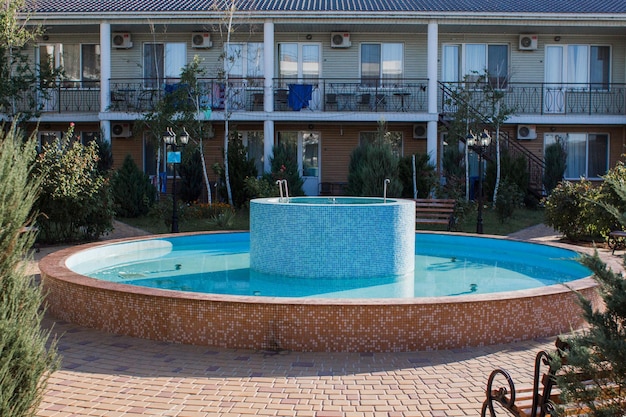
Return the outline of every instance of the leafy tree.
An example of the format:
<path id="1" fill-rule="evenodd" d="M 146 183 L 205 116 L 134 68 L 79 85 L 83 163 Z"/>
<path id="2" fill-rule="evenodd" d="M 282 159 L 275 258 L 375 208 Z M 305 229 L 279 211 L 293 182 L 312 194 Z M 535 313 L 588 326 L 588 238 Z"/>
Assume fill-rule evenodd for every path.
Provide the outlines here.
<path id="1" fill-rule="evenodd" d="M 97 170 L 97 146 L 94 141 L 84 147 L 73 135 L 73 123 L 68 130 L 62 139 L 58 138 L 50 143 L 44 145 L 36 160 L 34 171 L 35 175 L 44 176 L 41 186 L 41 191 L 35 204 L 35 208 L 40 214 L 36 222 L 41 232 L 40 239 L 47 242 L 65 242 L 87 240 L 94 240 L 112 229 L 113 208 L 108 179 Z"/>
<path id="2" fill-rule="evenodd" d="M 601 260 L 596 251 L 595 255 L 582 255 L 580 262 L 593 272 L 603 304 L 602 308 L 595 308 L 590 300 L 578 294 L 578 298 L 583 310 L 583 316 L 590 326 L 585 330 L 566 339 L 570 347 L 565 353 L 565 364 L 557 378 L 557 383 L 561 390 L 561 395 L 564 403 L 575 404 L 581 409 L 590 410 L 585 415 L 595 417 L 622 416 L 626 414 L 626 282 L 622 273 L 616 274 Z M 582 384 L 580 374 L 591 380 L 593 384 Z M 565 415 L 565 410 L 558 406 L 558 415 Z"/>
<path id="3" fill-rule="evenodd" d="M 44 303 L 44 297 L 40 286 L 35 284 L 26 269 L 25 259 L 31 259 L 29 253 L 35 238 L 34 232 L 23 232 L 23 228 L 32 224 L 34 217 L 32 211 L 44 170 L 38 175 L 30 175 L 34 157 L 35 141 L 33 137 L 22 144 L 20 133 L 12 129 L 7 135 L 0 132 L 0 218 L 0 415 L 7 417 L 34 416 L 41 401 L 50 375 L 59 365 L 56 341 L 52 340 L 49 346 L 50 332 L 41 329 L 44 310 L 40 308 Z"/>
<path id="4" fill-rule="evenodd" d="M 200 82 L 200 78 L 207 73 L 198 56 L 194 56 L 193 60 L 182 69 L 179 84 L 156 102 L 152 111 L 146 113 L 139 123 L 135 124 L 136 128 L 141 130 L 146 129 L 151 133 L 150 137 L 157 150 L 157 166 L 160 166 L 163 135 L 169 130 L 175 131 L 176 135 L 188 134 L 191 143 L 195 144 L 200 153 L 200 161 L 209 204 L 212 203 L 211 187 L 204 152 L 204 140 L 210 137 L 212 130 L 211 124 L 203 120 L 210 112 L 209 104 L 204 102 L 201 98 L 205 93 L 206 85 Z"/>
<path id="5" fill-rule="evenodd" d="M 545 150 L 545 170 L 543 178 L 543 183 L 546 193 L 550 194 L 552 191 L 564 177 L 566 166 L 567 153 L 563 144 L 559 139 L 555 142 L 547 146 Z"/>
<path id="6" fill-rule="evenodd" d="M 147 174 L 141 171 L 130 155 L 127 155 L 122 166 L 113 176 L 111 183 L 114 205 L 117 216 L 132 218 L 147 214 L 156 198 L 156 189 L 151 183 Z"/>
<path id="7" fill-rule="evenodd" d="M 382 197 L 384 193 L 385 180 L 389 178 L 390 182 L 387 186 L 387 196 L 392 196 L 397 197 L 401 196 L 403 187 L 399 177 L 399 157 L 394 154 L 391 144 L 386 138 L 388 132 L 384 123 L 380 123 L 376 138 L 371 142 L 366 142 L 352 151 L 349 166 L 347 191 L 349 195 L 359 196 L 371 196 Z"/>
<path id="8" fill-rule="evenodd" d="M 12 0 L 4 3 L 3 7 L 0 7 L 0 111 L 7 116 L 9 120 L 20 122 L 39 115 L 41 108 L 40 100 L 48 98 L 50 93 L 47 87 L 52 84 L 60 76 L 60 71 L 54 68 L 40 67 L 38 75 L 35 67 L 31 65 L 28 55 L 24 53 L 22 48 L 43 32 L 39 26 L 26 25 L 18 19 L 18 13 L 25 9 L 25 0 Z"/>

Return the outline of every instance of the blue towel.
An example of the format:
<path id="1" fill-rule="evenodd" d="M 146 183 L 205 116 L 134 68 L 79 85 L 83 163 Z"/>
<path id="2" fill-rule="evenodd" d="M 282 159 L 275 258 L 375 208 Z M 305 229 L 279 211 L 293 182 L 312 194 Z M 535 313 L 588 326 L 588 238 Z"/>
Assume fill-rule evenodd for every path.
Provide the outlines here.
<path id="1" fill-rule="evenodd" d="M 308 106 L 308 104 L 312 97 L 312 85 L 308 84 L 290 84 L 289 87 L 288 101 L 289 105 L 294 111 L 298 111 Z"/>

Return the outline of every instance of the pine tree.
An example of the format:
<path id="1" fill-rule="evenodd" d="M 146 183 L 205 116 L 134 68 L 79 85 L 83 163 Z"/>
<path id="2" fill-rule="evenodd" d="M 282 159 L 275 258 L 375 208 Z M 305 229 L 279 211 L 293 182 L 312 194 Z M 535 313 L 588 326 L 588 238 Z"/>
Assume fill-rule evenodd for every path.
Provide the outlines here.
<path id="1" fill-rule="evenodd" d="M 0 213 L 0 415 L 4 417 L 34 416 L 51 372 L 58 366 L 58 360 L 55 341 L 46 347 L 50 333 L 41 329 L 43 296 L 41 289 L 27 273 L 25 259 L 29 260 L 29 253 L 35 238 L 34 233 L 28 231 L 24 234 L 24 227 L 30 225 L 35 216 L 31 211 L 39 190 L 40 178 L 30 174 L 34 157 L 35 143 L 32 138 L 22 145 L 19 132 L 12 130 L 6 135 L 0 133 Z"/>
<path id="2" fill-rule="evenodd" d="M 592 255 L 582 255 L 581 263 L 589 268 L 594 274 L 603 303 L 600 309 L 593 307 L 591 301 L 579 295 L 584 317 L 589 325 L 588 329 L 567 339 L 570 346 L 565 356 L 566 359 L 562 374 L 557 377 L 557 384 L 561 387 L 563 403 L 574 404 L 581 409 L 589 409 L 587 415 L 595 417 L 621 416 L 626 415 L 626 281 L 621 273 L 617 274 L 608 268 L 596 253 Z M 592 384 L 582 382 L 580 376 L 585 374 L 585 380 L 593 380 Z M 564 415 L 564 409 L 558 409 L 560 414 Z"/>

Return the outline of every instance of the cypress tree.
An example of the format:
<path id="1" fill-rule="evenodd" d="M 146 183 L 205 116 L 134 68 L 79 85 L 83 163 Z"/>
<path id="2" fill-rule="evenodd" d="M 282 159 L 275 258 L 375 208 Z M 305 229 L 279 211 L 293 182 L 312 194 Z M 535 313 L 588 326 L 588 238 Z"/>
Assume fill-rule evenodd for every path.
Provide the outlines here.
<path id="1" fill-rule="evenodd" d="M 0 133 L 0 213 L 0 415 L 4 417 L 35 415 L 51 372 L 58 366 L 56 343 L 46 346 L 50 333 L 41 329 L 43 296 L 40 288 L 25 269 L 35 237 L 31 229 L 25 229 L 35 217 L 32 210 L 39 188 L 40 178 L 32 175 L 31 169 L 34 158 L 35 142 L 32 138 L 23 145 L 16 130 L 12 129 L 5 135 Z"/>

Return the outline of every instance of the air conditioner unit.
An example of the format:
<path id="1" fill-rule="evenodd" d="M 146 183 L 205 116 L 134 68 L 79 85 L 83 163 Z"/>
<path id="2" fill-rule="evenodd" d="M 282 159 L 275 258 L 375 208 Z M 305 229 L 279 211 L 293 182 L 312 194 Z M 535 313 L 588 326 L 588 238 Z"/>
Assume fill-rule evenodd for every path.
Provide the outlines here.
<path id="1" fill-rule="evenodd" d="M 204 33 L 192 33 L 191 38 L 191 46 L 194 48 L 211 48 L 212 44 L 211 40 L 210 33 L 202 32 Z"/>
<path id="2" fill-rule="evenodd" d="M 536 126 L 526 125 L 519 125 L 517 129 L 517 136 L 518 140 L 532 140 L 537 138 Z"/>
<path id="3" fill-rule="evenodd" d="M 111 131 L 112 135 L 110 136 L 114 137 L 123 138 L 127 138 L 132 136 L 132 133 L 131 128 L 129 123 L 113 123 Z"/>
<path id="4" fill-rule="evenodd" d="M 416 139 L 426 139 L 427 137 L 427 128 L 426 124 L 422 123 L 418 124 L 414 124 L 413 127 L 413 138 Z"/>
<path id="5" fill-rule="evenodd" d="M 126 32 L 124 33 L 114 33 L 112 39 L 112 44 L 114 48 L 121 49 L 127 49 L 132 48 L 133 44 L 131 38 L 131 34 Z"/>
<path id="6" fill-rule="evenodd" d="M 536 50 L 538 47 L 538 36 L 536 35 L 520 35 L 519 40 L 519 44 L 518 49 L 521 50 Z"/>
<path id="7" fill-rule="evenodd" d="M 350 37 L 350 33 L 342 32 L 334 32 L 332 33 L 331 34 L 331 47 L 334 48 L 347 48 L 351 46 Z"/>

